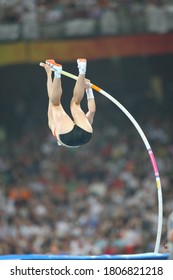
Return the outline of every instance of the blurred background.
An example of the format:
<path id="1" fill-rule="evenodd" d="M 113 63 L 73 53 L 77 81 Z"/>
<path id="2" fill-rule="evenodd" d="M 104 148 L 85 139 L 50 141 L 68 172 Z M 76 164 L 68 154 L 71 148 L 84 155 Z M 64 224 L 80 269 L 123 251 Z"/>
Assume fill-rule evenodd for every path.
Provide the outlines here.
<path id="1" fill-rule="evenodd" d="M 149 141 L 158 163 L 163 191 L 164 213 L 160 252 L 165 252 L 164 244 L 167 237 L 167 217 L 173 209 L 173 194 L 172 190 L 173 178 L 173 132 L 172 128 L 173 118 L 172 110 L 173 94 L 173 0 L 29 0 L 0 0 L 0 254 L 63 254 L 78 255 L 121 254 L 150 252 L 154 250 L 157 229 L 158 213 L 157 191 L 152 167 L 145 147 L 138 133 L 126 116 L 114 104 L 95 91 L 97 110 L 94 122 L 94 135 L 92 141 L 79 149 L 68 149 L 58 146 L 47 125 L 47 108 L 48 102 L 46 86 L 46 76 L 43 68 L 39 67 L 39 62 L 51 58 L 62 64 L 65 70 L 77 75 L 76 58 L 85 56 L 88 60 L 87 77 L 114 97 L 125 106 L 141 126 Z M 66 77 L 62 77 L 63 89 L 63 105 L 69 114 L 69 103 L 74 85 L 74 81 Z M 86 110 L 86 98 L 81 106 Z"/>

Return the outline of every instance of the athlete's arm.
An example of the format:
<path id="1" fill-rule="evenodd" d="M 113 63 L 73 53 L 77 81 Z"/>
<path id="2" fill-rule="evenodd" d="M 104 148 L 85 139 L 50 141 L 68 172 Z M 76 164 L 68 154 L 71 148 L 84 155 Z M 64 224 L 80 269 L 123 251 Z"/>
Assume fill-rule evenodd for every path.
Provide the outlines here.
<path id="1" fill-rule="evenodd" d="M 86 92 L 87 98 L 88 112 L 86 113 L 86 117 L 87 117 L 91 125 L 93 122 L 94 117 L 96 110 L 96 105 L 94 97 L 93 91 L 90 85 L 90 81 L 88 80 L 87 79 L 86 86 Z"/>

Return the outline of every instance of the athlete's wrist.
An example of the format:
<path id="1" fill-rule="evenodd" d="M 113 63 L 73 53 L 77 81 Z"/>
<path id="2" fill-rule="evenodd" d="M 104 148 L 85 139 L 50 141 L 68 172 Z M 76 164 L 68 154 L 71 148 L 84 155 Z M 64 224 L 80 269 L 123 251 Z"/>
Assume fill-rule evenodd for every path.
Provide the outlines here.
<path id="1" fill-rule="evenodd" d="M 94 99 L 94 96 L 92 88 L 87 88 L 86 91 L 87 99 Z"/>

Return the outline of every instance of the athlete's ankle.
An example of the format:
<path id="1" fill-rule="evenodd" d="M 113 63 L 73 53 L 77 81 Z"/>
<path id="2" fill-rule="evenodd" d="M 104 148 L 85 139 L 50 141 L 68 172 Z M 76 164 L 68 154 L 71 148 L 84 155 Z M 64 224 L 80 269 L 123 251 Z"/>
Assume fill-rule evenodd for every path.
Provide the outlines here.
<path id="1" fill-rule="evenodd" d="M 62 70 L 62 66 L 60 67 L 58 68 L 60 69 L 56 69 L 56 71 L 54 73 L 54 78 L 61 78 Z"/>

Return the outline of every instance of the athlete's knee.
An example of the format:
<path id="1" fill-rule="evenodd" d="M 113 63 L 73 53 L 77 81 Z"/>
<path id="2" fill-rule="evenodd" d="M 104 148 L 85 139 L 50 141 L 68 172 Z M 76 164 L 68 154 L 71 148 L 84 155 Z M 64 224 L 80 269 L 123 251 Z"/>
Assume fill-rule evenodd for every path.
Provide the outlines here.
<path id="1" fill-rule="evenodd" d="M 73 97 L 70 104 L 70 107 L 73 108 L 73 107 L 80 108 L 80 100 L 77 98 Z"/>

